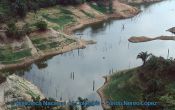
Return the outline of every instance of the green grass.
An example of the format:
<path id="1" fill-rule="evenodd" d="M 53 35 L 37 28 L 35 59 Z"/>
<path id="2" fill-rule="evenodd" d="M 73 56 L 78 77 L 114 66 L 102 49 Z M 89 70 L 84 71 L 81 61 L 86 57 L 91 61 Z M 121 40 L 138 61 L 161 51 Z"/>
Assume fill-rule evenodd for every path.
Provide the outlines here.
<path id="1" fill-rule="evenodd" d="M 91 7 L 98 11 L 102 13 L 107 13 L 107 11 L 106 7 L 102 6 L 94 5 L 95 4 L 90 4 Z"/>
<path id="2" fill-rule="evenodd" d="M 65 42 L 66 44 L 70 44 L 74 42 L 76 42 L 76 40 L 72 39 L 66 39 Z"/>
<path id="3" fill-rule="evenodd" d="M 6 14 L 7 14 L 7 13 L 9 10 L 9 6 L 5 3 L 0 2 L 0 13 L 1 15 Z"/>
<path id="4" fill-rule="evenodd" d="M 67 10 L 61 7 L 62 8 L 59 8 L 62 14 L 74 15 L 73 14 L 70 10 Z"/>
<path id="5" fill-rule="evenodd" d="M 26 57 L 31 56 L 31 49 L 25 49 L 17 52 L 13 52 L 13 51 L 8 49 L 4 50 L 2 48 L 0 51 L 0 62 L 3 64 L 14 63 L 19 62 L 16 60 L 20 60 L 22 58 Z"/>
<path id="6" fill-rule="evenodd" d="M 52 28 L 57 31 L 58 30 L 62 30 L 62 27 L 58 26 L 56 26 L 52 27 Z"/>
<path id="7" fill-rule="evenodd" d="M 59 46 L 58 42 L 52 42 L 50 43 L 37 45 L 37 48 L 41 50 L 43 50 L 55 48 Z"/>
<path id="8" fill-rule="evenodd" d="M 55 48 L 59 46 L 57 42 L 53 42 L 48 44 L 50 48 Z"/>
<path id="9" fill-rule="evenodd" d="M 83 13 L 87 16 L 91 18 L 95 18 L 95 16 L 93 14 L 86 12 L 83 10 L 80 11 Z"/>
<path id="10" fill-rule="evenodd" d="M 41 50 L 46 50 L 47 48 L 48 47 L 44 44 L 40 44 L 42 45 L 37 45 L 37 48 Z"/>
<path id="11" fill-rule="evenodd" d="M 48 40 L 45 38 L 38 38 L 36 39 L 32 39 L 32 43 L 35 44 L 40 44 L 46 42 Z"/>
<path id="12" fill-rule="evenodd" d="M 50 17 L 47 15 L 42 15 L 44 18 L 50 22 L 56 23 L 57 24 L 61 26 L 63 26 L 76 21 L 74 19 L 72 16 L 68 15 L 62 15 L 57 18 L 56 17 L 54 18 Z"/>
<path id="13" fill-rule="evenodd" d="M 140 88 L 135 85 L 134 85 L 130 82 L 129 82 L 132 77 L 133 77 L 136 72 L 135 73 L 135 69 L 131 70 L 128 70 L 130 71 L 115 73 L 117 74 L 113 75 L 110 81 L 108 86 L 104 91 L 105 95 L 110 98 L 112 97 L 112 100 L 119 101 L 139 101 L 142 97 L 141 93 L 142 93 Z"/>

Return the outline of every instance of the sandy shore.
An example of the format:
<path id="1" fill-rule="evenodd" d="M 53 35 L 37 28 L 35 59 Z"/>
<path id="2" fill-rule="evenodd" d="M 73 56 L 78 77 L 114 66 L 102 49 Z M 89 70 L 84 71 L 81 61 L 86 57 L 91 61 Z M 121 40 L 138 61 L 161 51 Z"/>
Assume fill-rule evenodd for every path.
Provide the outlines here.
<path id="1" fill-rule="evenodd" d="M 104 90 L 107 86 L 110 80 L 110 76 L 105 76 L 103 77 L 105 80 L 104 85 L 97 90 L 97 92 L 99 95 L 101 99 L 101 104 L 104 110 L 105 109 L 106 110 L 112 108 L 104 102 L 108 101 L 107 100 L 107 99 L 103 92 Z"/>
<path id="2" fill-rule="evenodd" d="M 146 42 L 156 40 L 175 40 L 175 36 L 159 36 L 154 38 L 143 36 L 139 36 L 141 37 L 132 37 L 127 40 L 130 42 L 135 43 Z"/>

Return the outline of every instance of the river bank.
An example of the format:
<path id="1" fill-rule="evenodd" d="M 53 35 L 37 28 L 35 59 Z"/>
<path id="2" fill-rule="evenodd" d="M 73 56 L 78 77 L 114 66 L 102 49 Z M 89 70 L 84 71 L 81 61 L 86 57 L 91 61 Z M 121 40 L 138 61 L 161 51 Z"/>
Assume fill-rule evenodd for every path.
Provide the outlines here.
<path id="1" fill-rule="evenodd" d="M 159 2 L 163 0 L 119 0 L 122 2 L 130 4 L 141 4 L 148 3 Z"/>
<path id="2" fill-rule="evenodd" d="M 21 63 L 9 64 L 0 64 L 0 70 L 5 69 L 15 68 L 18 67 L 25 66 L 29 65 L 38 60 L 45 58 L 49 56 L 52 56 L 74 50 L 75 49 L 85 48 L 87 44 L 93 44 L 96 42 L 92 41 L 88 41 L 76 38 L 75 36 L 72 36 L 72 33 L 76 30 L 81 28 L 87 25 L 93 24 L 98 22 L 105 21 L 109 19 L 124 19 L 135 16 L 136 15 L 141 11 L 136 8 L 131 6 L 118 2 L 118 0 L 114 0 L 113 3 L 113 7 L 115 11 L 114 10 L 113 14 L 103 14 L 89 6 L 88 4 L 84 4 L 77 7 L 73 11 L 72 9 L 72 13 L 80 13 L 76 10 L 84 10 L 93 12 L 92 14 L 96 17 L 94 18 L 89 18 L 83 17 L 85 16 L 81 14 L 77 14 L 76 18 L 77 20 L 76 22 L 66 25 L 63 30 L 64 33 L 58 31 L 58 32 L 57 36 L 62 35 L 63 35 L 69 39 L 71 39 L 76 40 L 76 44 L 72 44 L 68 46 L 64 45 L 61 49 L 56 47 L 56 48 L 51 49 L 47 52 L 40 49 L 40 47 L 38 52 L 38 47 L 35 46 L 41 44 L 32 44 L 33 42 L 31 41 L 36 39 L 32 39 L 30 35 L 28 38 L 28 42 L 27 44 L 30 49 L 32 49 L 31 52 L 32 56 L 23 58 L 19 60 L 20 62 Z M 35 36 L 45 36 L 44 34 L 38 33 L 40 34 L 36 34 Z M 49 31 L 54 34 L 57 33 L 55 30 Z M 53 23 L 49 22 L 49 25 L 53 26 Z M 28 18 L 27 16 L 26 20 L 27 20 L 31 17 Z M 71 9 L 73 7 L 68 7 Z M 20 20 L 19 23 L 21 22 Z M 51 36 L 53 36 L 52 34 Z M 86 10 L 87 9 L 89 10 Z M 47 32 L 46 33 L 47 35 Z"/>
<path id="3" fill-rule="evenodd" d="M 173 75 L 174 77 L 174 66 L 175 60 L 166 59 L 162 57 L 157 57 L 153 55 L 147 59 L 145 64 L 141 66 L 127 70 L 116 72 L 114 74 L 107 76 L 109 80 L 108 79 L 105 83 L 98 91 L 102 99 L 102 101 L 110 100 L 114 102 L 120 102 L 122 103 L 116 105 L 114 103 L 113 107 L 111 104 L 111 108 L 119 109 L 123 110 L 124 109 L 130 110 L 131 109 L 140 109 L 147 108 L 147 107 L 151 109 L 173 109 L 175 108 L 174 99 L 173 97 L 175 92 L 173 91 L 175 90 L 174 85 L 175 85 Z M 140 105 L 140 106 L 132 104 L 126 105 L 123 102 L 145 102 L 145 98 L 147 102 L 155 102 L 160 104 L 152 105 L 152 106 Z M 103 107 L 105 109 L 109 109 L 110 107 L 106 104 L 104 104 Z M 158 82 L 160 83 L 155 83 Z"/>
<path id="4" fill-rule="evenodd" d="M 119 1 L 115 1 L 115 6 L 116 4 L 117 8 L 121 8 L 120 12 L 115 12 L 115 14 L 107 14 L 107 15 L 100 13 L 100 17 L 98 14 L 99 14 L 98 10 L 97 12 L 93 9 L 91 8 L 94 12 L 98 13 L 96 18 L 80 19 L 81 22 L 77 21 L 78 25 L 76 23 L 70 26 L 71 25 L 69 25 L 63 29 L 67 31 L 56 31 L 51 28 L 49 29 L 45 32 L 37 32 L 37 31 L 32 33 L 28 36 L 25 37 L 24 42 L 26 43 L 16 41 L 12 44 L 18 47 L 17 43 L 21 43 L 19 47 L 24 44 L 27 44 L 28 48 L 32 49 L 31 50 L 31 56 L 25 57 L 19 60 L 21 61 L 14 64 L 0 64 L 0 70 L 4 70 L 21 67 L 25 67 L 30 65 L 36 61 L 52 56 L 65 53 L 71 51 L 75 49 L 82 49 L 86 47 L 87 46 L 85 45 L 97 43 L 94 41 L 90 40 L 86 40 L 80 39 L 72 35 L 72 34 L 74 31 L 87 25 L 103 21 L 110 19 L 122 19 L 132 17 L 138 14 L 140 11 L 135 8 L 132 7 L 118 2 Z M 69 45 L 59 46 L 61 47 L 55 47 L 46 51 L 45 50 L 41 50 L 38 46 L 38 44 L 35 44 L 36 40 L 41 39 L 41 37 L 48 39 L 50 39 L 50 36 L 52 36 L 51 39 L 63 39 L 62 36 L 63 36 L 65 40 L 64 41 L 68 39 L 72 42 L 67 44 Z M 6 94 L 2 92 L 5 89 L 3 85 L 7 83 L 5 82 L 3 83 L 2 83 L 0 87 L 2 91 L 1 91 L 1 95 L 0 99 L 4 100 L 4 94 Z M 5 102 L 1 101 L 1 104 L 2 108 L 6 108 Z M 31 83 L 30 86 L 32 91 L 35 90 L 33 87 Z M 14 83 L 13 85 L 17 86 L 17 85 L 21 83 Z M 14 78 L 16 79 L 16 76 L 8 76 Z M 20 91 L 21 94 L 25 93 L 24 91 Z M 86 3 L 84 7 L 89 7 Z M 17 79 L 21 81 L 21 79 L 17 78 Z M 6 45 L 7 44 L 3 44 L 2 46 Z M 40 37 L 36 37 L 36 36 L 40 36 Z M 9 81 L 8 79 L 7 77 L 7 81 Z M 36 93 L 34 92 L 38 93 L 36 91 L 33 92 Z M 9 99 L 10 100 L 11 100 L 10 96 Z M 45 96 L 43 95 L 42 95 L 43 97 Z M 20 96 L 23 97 L 25 96 Z M 124 11 L 125 9 L 125 13 Z"/>
<path id="5" fill-rule="evenodd" d="M 103 108 L 103 109 L 108 110 L 112 109 L 110 108 L 112 107 L 108 105 L 110 104 L 107 104 L 107 101 L 111 100 L 112 101 L 117 101 L 112 99 L 114 98 L 110 96 L 108 96 L 106 95 L 105 90 L 108 89 L 109 89 L 109 87 L 112 81 L 113 81 L 113 77 L 115 76 L 119 76 L 123 74 L 127 74 L 128 71 L 131 71 L 137 69 L 135 68 L 132 69 L 124 70 L 112 73 L 113 74 L 102 77 L 105 79 L 104 85 L 97 90 L 97 92 L 99 95 L 101 99 L 102 104 L 101 102 L 101 104 Z"/>
<path id="6" fill-rule="evenodd" d="M 96 17 L 94 18 L 86 19 L 82 19 L 80 20 L 76 23 L 72 25 L 70 25 L 64 28 L 66 29 L 63 29 L 63 33 L 64 32 L 67 34 L 71 34 L 75 31 L 79 29 L 88 25 L 94 24 L 99 22 L 106 21 L 112 19 L 125 19 L 133 17 L 142 11 L 138 9 L 129 5 L 127 5 L 118 1 L 119 0 L 114 0 L 113 3 L 113 7 L 115 11 L 111 14 L 104 14 L 96 15 Z M 85 6 L 86 7 L 90 8 L 91 7 L 86 4 L 83 4 L 85 5 L 81 7 L 82 10 Z"/>
<path id="7" fill-rule="evenodd" d="M 14 75 L 11 75 L 7 77 L 5 82 L 1 83 L 0 86 L 0 110 L 8 110 L 14 108 L 16 108 L 18 110 L 23 109 L 28 110 L 28 107 L 18 107 L 14 104 L 12 104 L 13 102 L 18 100 L 19 101 L 33 101 L 32 98 L 32 97 L 36 97 L 35 98 L 39 96 L 41 100 L 42 99 L 46 98 L 44 96 L 38 88 L 39 87 L 37 87 L 28 81 L 18 76 Z"/>

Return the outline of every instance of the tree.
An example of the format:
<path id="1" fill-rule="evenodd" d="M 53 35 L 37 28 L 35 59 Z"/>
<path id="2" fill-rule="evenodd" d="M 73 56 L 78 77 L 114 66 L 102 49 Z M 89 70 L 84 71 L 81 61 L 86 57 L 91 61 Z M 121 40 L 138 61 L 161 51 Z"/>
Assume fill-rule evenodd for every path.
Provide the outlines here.
<path id="1" fill-rule="evenodd" d="M 15 37 L 17 32 L 17 28 L 14 22 L 12 21 L 7 24 L 7 29 L 6 33 L 7 37 L 11 38 Z"/>
<path id="2" fill-rule="evenodd" d="M 143 62 L 143 64 L 144 66 L 147 60 L 152 54 L 148 54 L 147 52 L 142 52 L 137 55 L 137 59 L 141 59 Z"/>
<path id="3" fill-rule="evenodd" d="M 47 30 L 48 26 L 46 22 L 41 20 L 42 21 L 38 21 L 36 24 L 36 26 L 39 30 L 43 31 Z"/>
<path id="4" fill-rule="evenodd" d="M 113 5 L 112 0 L 109 0 L 109 13 L 113 13 Z"/>
<path id="5" fill-rule="evenodd" d="M 32 30 L 30 27 L 30 26 L 27 22 L 22 28 L 22 30 L 25 36 L 25 34 L 30 34 Z"/>
<path id="6" fill-rule="evenodd" d="M 25 36 L 25 35 L 30 33 L 31 31 L 30 26 L 29 28 L 29 24 L 25 24 L 22 28 L 18 28 L 15 23 L 16 22 L 12 21 L 7 24 L 7 29 L 6 34 L 8 38 L 19 39 L 20 39 Z"/>
<path id="7" fill-rule="evenodd" d="M 28 6 L 27 8 L 26 1 L 24 0 L 16 0 L 15 2 L 11 3 L 11 10 L 14 14 L 15 12 L 15 15 L 17 15 L 21 17 L 25 17 L 28 11 Z"/>

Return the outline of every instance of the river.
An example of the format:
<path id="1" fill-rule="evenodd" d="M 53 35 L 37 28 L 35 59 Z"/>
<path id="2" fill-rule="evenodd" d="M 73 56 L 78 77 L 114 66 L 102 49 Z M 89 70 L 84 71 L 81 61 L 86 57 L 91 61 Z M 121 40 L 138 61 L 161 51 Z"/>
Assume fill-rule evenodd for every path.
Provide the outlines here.
<path id="1" fill-rule="evenodd" d="M 164 31 L 174 26 L 175 26 L 175 10 L 174 3 L 175 5 L 175 0 L 169 0 L 147 6 L 140 6 L 143 11 L 135 17 L 129 19 L 119 20 L 112 20 L 95 24 L 88 26 L 76 31 L 75 34 L 84 34 L 80 36 L 84 39 L 97 41 L 97 44 L 87 46 L 87 48 L 79 50 L 76 50 L 59 55 L 53 57 L 31 65 L 31 66 L 26 69 L 16 71 L 17 74 L 25 78 L 33 83 L 40 88 L 43 93 L 48 97 L 52 97 L 56 99 L 71 100 L 75 100 L 79 97 L 87 98 L 90 100 L 101 100 L 97 93 L 97 89 L 103 85 L 104 80 L 101 76 L 108 75 L 112 70 L 117 71 L 134 67 L 141 65 L 141 60 L 137 60 L 136 57 L 141 51 L 147 51 L 155 55 L 160 56 L 167 57 L 169 48 L 170 53 L 170 57 L 175 57 L 175 41 L 154 41 L 142 43 L 138 43 L 134 44 L 128 42 L 128 38 L 132 36 L 138 36 L 142 35 L 155 37 L 162 35 L 172 35 L 171 33 Z M 89 108 L 89 110 L 102 110 L 101 106 L 98 106 Z M 93 82 L 94 84 L 94 91 L 93 88 Z"/>

